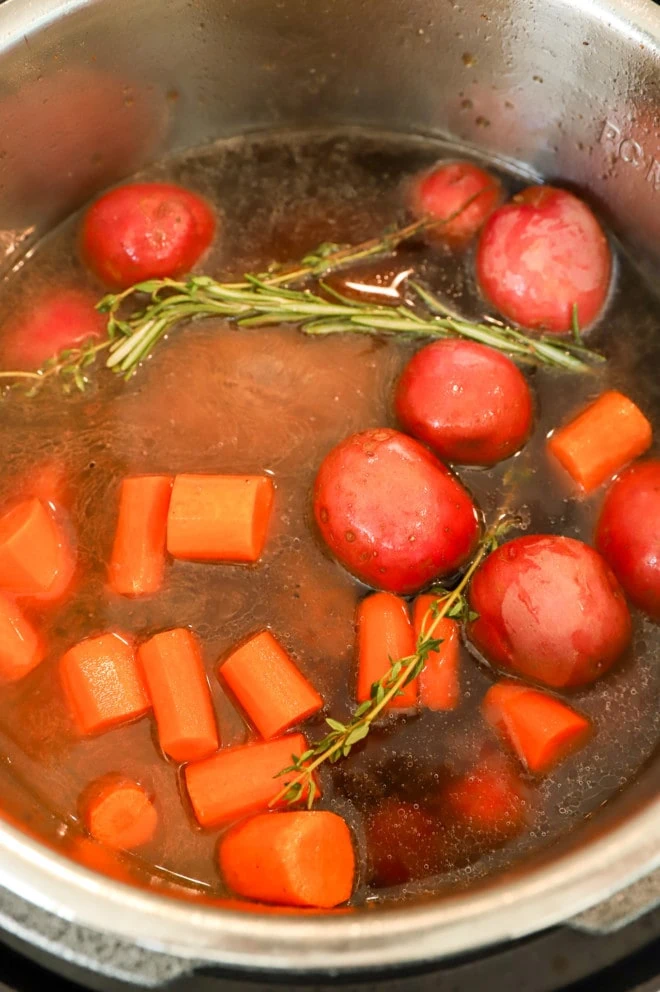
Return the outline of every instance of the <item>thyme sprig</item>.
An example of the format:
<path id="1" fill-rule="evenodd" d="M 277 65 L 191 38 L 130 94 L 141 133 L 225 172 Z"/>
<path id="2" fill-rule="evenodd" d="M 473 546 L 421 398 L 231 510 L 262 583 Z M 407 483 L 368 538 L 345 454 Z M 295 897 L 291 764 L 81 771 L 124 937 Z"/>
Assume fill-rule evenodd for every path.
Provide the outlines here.
<path id="1" fill-rule="evenodd" d="M 45 383 L 52 379 L 58 379 L 65 394 L 71 393 L 74 389 L 83 393 L 89 381 L 86 370 L 95 363 L 98 354 L 109 349 L 113 342 L 111 337 L 99 343 L 91 339 L 78 346 L 64 350 L 46 361 L 37 371 L 19 370 L 6 371 L 0 369 L 0 380 L 11 380 L 14 384 L 21 381 L 29 386 L 25 394 L 28 399 L 35 396 Z"/>
<path id="2" fill-rule="evenodd" d="M 349 756 L 354 746 L 368 736 L 374 722 L 393 699 L 402 694 L 403 688 L 421 674 L 431 654 L 440 648 L 443 640 L 435 635 L 440 621 L 447 616 L 461 621 L 472 620 L 476 615 L 471 612 L 465 593 L 472 577 L 484 558 L 497 547 L 502 537 L 518 521 L 503 509 L 496 522 L 484 533 L 472 562 L 455 588 L 451 591 L 437 586 L 430 591 L 437 597 L 424 615 L 413 655 L 390 660 L 390 667 L 383 677 L 371 685 L 370 698 L 358 706 L 349 722 L 345 724 L 331 717 L 325 719 L 330 732 L 300 755 L 292 755 L 292 762 L 274 777 L 293 776 L 273 798 L 268 806 L 273 807 L 283 803 L 290 805 L 305 802 L 310 809 L 319 793 L 315 773 L 324 762 L 334 763 Z"/>

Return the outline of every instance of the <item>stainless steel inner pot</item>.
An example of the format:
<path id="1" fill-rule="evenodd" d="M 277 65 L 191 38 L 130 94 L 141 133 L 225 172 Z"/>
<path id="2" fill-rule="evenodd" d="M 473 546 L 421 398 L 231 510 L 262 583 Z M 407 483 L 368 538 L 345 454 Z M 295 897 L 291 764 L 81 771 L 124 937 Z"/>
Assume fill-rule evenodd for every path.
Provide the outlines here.
<path id="1" fill-rule="evenodd" d="M 546 177 L 573 184 L 599 203 L 615 229 L 651 277 L 660 255 L 660 10 L 645 0 L 380 0 L 6 0 L 0 6 L 0 250 L 7 267 L 42 233 L 101 188 L 125 177 L 152 159 L 220 137 L 262 129 L 354 125 L 455 138 L 498 158 L 513 159 Z M 200 961 L 287 972 L 342 970 L 424 962 L 530 934 L 601 904 L 571 924 L 593 930 L 612 926 L 660 899 L 660 849 L 660 760 L 647 767 L 634 787 L 550 853 L 464 893 L 415 906 L 327 917 L 293 918 L 205 909 L 123 886 L 71 863 L 6 823 L 0 821 L 0 926 L 27 940 L 81 959 L 94 933 L 106 949 L 132 947 L 134 969 L 146 982 L 172 976 Z M 645 875 L 645 880 L 613 901 L 610 897 Z"/>

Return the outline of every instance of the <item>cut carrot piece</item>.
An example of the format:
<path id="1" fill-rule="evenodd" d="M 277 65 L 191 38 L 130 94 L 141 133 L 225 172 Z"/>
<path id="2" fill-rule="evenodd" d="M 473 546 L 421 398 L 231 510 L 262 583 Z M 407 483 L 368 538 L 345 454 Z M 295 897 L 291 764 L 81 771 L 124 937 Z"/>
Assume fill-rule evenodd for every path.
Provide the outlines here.
<path id="1" fill-rule="evenodd" d="M 272 508 L 274 492 L 272 480 L 267 476 L 177 475 L 174 481 L 167 524 L 167 550 L 176 558 L 241 562 L 254 562 L 261 556 L 265 542 Z"/>
<path id="2" fill-rule="evenodd" d="M 95 840 L 115 850 L 130 850 L 148 843 L 154 836 L 158 823 L 158 816 L 153 803 L 139 784 L 129 779 L 113 775 L 105 777 L 92 784 L 85 792 L 81 801 L 83 820 L 88 831 Z"/>
<path id="3" fill-rule="evenodd" d="M 381 592 L 369 596 L 358 604 L 356 621 L 358 637 L 357 645 L 358 663 L 357 700 L 362 703 L 370 698 L 372 684 L 381 679 L 389 670 L 391 663 L 413 654 L 415 650 L 415 639 L 405 601 L 391 593 Z M 394 698 L 388 705 L 394 708 L 409 708 L 417 705 L 418 683 L 415 679 L 402 689 L 402 694 Z"/>
<path id="4" fill-rule="evenodd" d="M 60 660 L 60 675 L 64 691 L 78 728 L 82 734 L 91 734 L 100 732 L 143 715 L 150 709 L 150 703 L 139 675 L 133 648 L 124 637 L 116 633 L 108 633 L 97 637 L 86 639 L 69 650 Z"/>
<path id="5" fill-rule="evenodd" d="M 192 632 L 186 629 L 179 628 L 158 633 L 138 649 L 138 659 L 153 707 L 158 730 L 159 743 L 164 752 L 178 762 L 195 761 L 208 756 L 218 749 L 219 741 L 210 690 L 198 642 Z"/>
<path id="6" fill-rule="evenodd" d="M 649 448 L 652 441 L 652 427 L 648 420 L 632 401 L 618 391 L 607 391 L 569 423 L 552 434 L 548 441 L 548 449 L 586 493 L 596 488 Z"/>
<path id="7" fill-rule="evenodd" d="M 53 598 L 62 594 L 73 573 L 72 554 L 65 536 L 51 509 L 37 498 L 31 498 L 16 505 L 0 518 L 0 587 L 18 595 L 35 596 L 41 598 Z"/>
<path id="8" fill-rule="evenodd" d="M 117 526 L 109 568 L 110 585 L 119 595 L 132 596 L 145 595 L 156 592 L 161 586 L 165 567 L 167 520 L 173 478 L 166 476 L 142 476 L 124 479 L 121 486 Z"/>
<path id="9" fill-rule="evenodd" d="M 323 699 L 297 668 L 289 656 L 269 630 L 264 630 L 237 647 L 221 666 L 220 673 L 261 735 L 266 739 L 276 736 L 320 710 L 323 706 Z"/>
<path id="10" fill-rule="evenodd" d="M 350 832 L 346 822 L 339 816 L 329 811 L 296 811 L 261 814 L 235 826 L 221 839 L 219 850 L 220 870 L 228 887 L 244 898 L 286 906 L 332 908 L 348 900 L 352 893 L 355 874 L 355 856 Z"/>
<path id="11" fill-rule="evenodd" d="M 16 681 L 22 678 L 35 668 L 43 659 L 45 652 L 42 640 L 14 602 L 10 598 L 0 595 L 0 679 L 8 681 Z"/>
<path id="12" fill-rule="evenodd" d="M 442 641 L 438 650 L 429 653 L 425 667 L 419 677 L 419 705 L 435 711 L 452 710 L 458 706 L 460 697 L 459 666 L 460 660 L 460 647 L 459 626 L 454 619 L 445 617 L 438 622 L 431 636 Z M 417 596 L 413 609 L 413 621 L 415 637 L 419 638 L 424 620 L 428 612 L 439 599 L 433 594 Z M 433 621 L 432 614 L 425 625 L 426 632 Z"/>
<path id="13" fill-rule="evenodd" d="M 514 683 L 502 682 L 491 687 L 484 698 L 481 710 L 487 722 L 494 727 L 513 750 L 526 768 L 536 774 L 544 774 L 570 753 L 580 747 L 590 734 L 591 726 L 587 719 L 556 698 L 544 692 Z"/>
<path id="14" fill-rule="evenodd" d="M 197 820 L 203 827 L 214 827 L 232 819 L 265 809 L 295 775 L 277 777 L 279 772 L 292 763 L 292 756 L 301 756 L 309 748 L 303 734 L 292 734 L 273 741 L 255 743 L 221 750 L 215 755 L 200 762 L 188 765 L 185 770 L 187 788 Z"/>

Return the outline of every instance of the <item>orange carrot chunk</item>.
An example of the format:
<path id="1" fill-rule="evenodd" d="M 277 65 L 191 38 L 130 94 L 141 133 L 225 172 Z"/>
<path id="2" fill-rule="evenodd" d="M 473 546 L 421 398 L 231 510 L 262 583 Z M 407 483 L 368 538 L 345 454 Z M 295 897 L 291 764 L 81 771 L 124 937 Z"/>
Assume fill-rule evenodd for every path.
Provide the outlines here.
<path id="1" fill-rule="evenodd" d="M 433 631 L 432 637 L 442 641 L 438 650 L 429 653 L 425 667 L 419 677 L 419 705 L 435 711 L 453 710 L 458 706 L 460 697 L 459 667 L 460 659 L 460 647 L 459 626 L 453 619 L 445 617 L 440 620 Z M 413 609 L 413 621 L 415 637 L 419 638 L 425 618 L 430 608 L 439 600 L 432 594 L 417 596 Z M 425 631 L 429 630 L 433 617 L 431 613 L 424 626 Z"/>
<path id="2" fill-rule="evenodd" d="M 208 756 L 218 749 L 219 741 L 210 690 L 198 642 L 190 630 L 179 628 L 158 633 L 138 649 L 138 660 L 153 707 L 158 730 L 159 743 L 163 751 L 177 762 L 195 761 Z"/>
<path id="3" fill-rule="evenodd" d="M 185 770 L 186 785 L 197 820 L 204 827 L 215 827 L 227 821 L 265 809 L 295 775 L 277 777 L 280 771 L 291 764 L 293 755 L 300 756 L 309 748 L 303 734 L 292 734 L 273 741 L 255 743 L 224 749 L 207 759 L 187 766 Z"/>
<path id="4" fill-rule="evenodd" d="M 16 595 L 50 598 L 61 595 L 73 575 L 73 557 L 66 538 L 51 508 L 35 496 L 16 505 L 0 518 L 0 586 Z"/>
<path id="5" fill-rule="evenodd" d="M 632 401 L 618 391 L 607 391 L 568 424 L 552 433 L 548 441 L 548 449 L 585 492 L 591 492 L 650 447 L 652 440 L 652 427 L 648 420 Z"/>
<path id="6" fill-rule="evenodd" d="M 167 549 L 174 558 L 243 562 L 253 562 L 259 559 L 264 548 L 272 508 L 274 492 L 272 480 L 267 476 L 177 475 L 174 480 L 167 524 Z"/>
<path id="7" fill-rule="evenodd" d="M 487 722 L 496 729 L 506 743 L 513 749 L 520 760 L 529 771 L 538 774 L 544 774 L 570 753 L 580 747 L 590 734 L 591 726 L 587 719 L 556 698 L 544 692 L 514 683 L 502 682 L 490 687 L 482 703 L 482 712 Z"/>
<path id="8" fill-rule="evenodd" d="M 124 479 L 121 486 L 117 526 L 109 568 L 109 582 L 114 591 L 121 595 L 130 596 L 146 595 L 156 592 L 161 586 L 165 567 L 167 518 L 173 478 L 166 476 L 142 476 Z"/>
<path id="9" fill-rule="evenodd" d="M 237 647 L 221 666 L 220 673 L 259 732 L 266 740 L 274 737 L 319 711 L 323 706 L 322 698 L 302 674 L 270 631 L 264 630 Z"/>
<path id="10" fill-rule="evenodd" d="M 142 716 L 149 710 L 150 704 L 138 670 L 133 648 L 123 636 L 116 633 L 109 633 L 84 640 L 69 650 L 60 660 L 60 676 L 64 692 L 79 730 L 84 735 L 97 733 Z"/>
<path id="11" fill-rule="evenodd" d="M 43 659 L 45 652 L 42 640 L 17 606 L 10 598 L 0 594 L 0 679 L 7 681 L 16 681 L 22 678 L 35 668 Z"/>
<path id="12" fill-rule="evenodd" d="M 358 604 L 356 621 L 357 629 L 358 677 L 357 686 L 357 702 L 364 702 L 370 698 L 372 684 L 382 678 L 391 667 L 391 663 L 413 654 L 415 650 L 415 639 L 405 601 L 391 593 L 381 592 L 369 596 Z M 417 704 L 418 684 L 414 679 L 388 705 L 392 707 L 403 708 L 413 707 Z"/>
<path id="13" fill-rule="evenodd" d="M 329 811 L 295 811 L 258 815 L 233 827 L 221 840 L 219 850 L 220 870 L 228 887 L 244 898 L 285 906 L 331 908 L 347 901 L 352 894 L 355 872 L 355 856 L 349 828 L 341 817 Z"/>
<path id="14" fill-rule="evenodd" d="M 130 850 L 148 843 L 154 836 L 158 823 L 158 815 L 152 802 L 142 787 L 137 783 L 129 779 L 113 775 L 105 777 L 92 784 L 86 791 L 81 802 L 83 820 L 88 831 L 95 840 L 115 850 Z"/>

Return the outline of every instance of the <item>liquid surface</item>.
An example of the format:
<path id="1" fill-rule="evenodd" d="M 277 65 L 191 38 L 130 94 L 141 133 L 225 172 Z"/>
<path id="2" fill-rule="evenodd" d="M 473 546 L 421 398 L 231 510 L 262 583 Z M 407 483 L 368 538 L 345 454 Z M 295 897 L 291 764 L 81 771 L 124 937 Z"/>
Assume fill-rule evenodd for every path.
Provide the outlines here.
<path id="1" fill-rule="evenodd" d="M 137 854 L 118 859 L 134 877 L 150 884 L 224 895 L 215 857 L 218 833 L 197 828 L 181 787 L 180 771 L 159 752 L 150 718 L 83 741 L 76 736 L 62 697 L 56 667 L 60 655 L 80 638 L 113 628 L 141 638 L 167 626 L 189 625 L 201 638 L 223 746 L 246 742 L 254 733 L 216 677 L 218 660 L 240 639 L 268 624 L 340 720 L 350 715 L 355 683 L 354 610 L 365 589 L 329 558 L 313 529 L 309 494 L 318 465 L 330 447 L 348 434 L 371 426 L 396 425 L 391 409 L 394 381 L 419 343 L 354 334 L 312 339 L 292 327 L 238 330 L 219 320 L 207 320 L 177 330 L 128 384 L 102 371 L 85 394 L 62 397 L 56 386 L 27 401 L 14 392 L 0 405 L 0 502 L 10 501 L 26 487 L 25 479 L 46 463 L 64 465 L 68 492 L 64 501 L 78 542 L 79 566 L 73 593 L 64 604 L 30 612 L 49 638 L 49 657 L 31 676 L 0 691 L 0 781 L 8 808 L 69 851 L 79 848 L 78 798 L 84 786 L 102 774 L 119 771 L 143 782 L 156 795 L 161 821 L 155 840 Z M 592 718 L 596 730 L 591 742 L 540 783 L 530 783 L 530 830 L 494 851 L 485 846 L 438 874 L 432 864 L 416 880 L 393 886 L 367 866 L 365 819 L 389 797 L 422 805 L 433 803 L 446 779 L 467 769 L 490 739 L 477 708 L 494 675 L 464 644 L 461 663 L 462 704 L 456 713 L 390 717 L 345 761 L 323 771 L 324 805 L 344 815 L 356 832 L 361 868 L 355 904 L 466 884 L 567 833 L 620 790 L 654 751 L 660 733 L 659 629 L 637 614 L 632 650 L 607 678 L 570 696 L 573 704 Z M 150 169 L 142 178 L 172 179 L 208 197 L 220 214 L 220 234 L 202 269 L 215 277 L 229 277 L 299 258 L 322 241 L 357 242 L 405 220 L 406 180 L 452 149 L 421 140 L 355 134 L 234 140 Z M 278 491 L 270 536 L 262 562 L 253 567 L 170 562 L 161 593 L 137 602 L 116 596 L 106 588 L 105 565 L 112 541 L 120 480 L 128 474 L 161 472 L 272 473 Z M 616 284 L 605 318 L 589 338 L 611 358 L 598 378 L 539 370 L 529 373 L 536 404 L 535 434 L 515 463 L 516 504 L 531 532 L 556 532 L 590 541 L 602 493 L 584 501 L 572 497 L 569 482 L 546 462 L 545 434 L 607 385 L 623 389 L 658 424 L 660 405 L 656 371 L 660 354 L 649 294 L 625 259 L 619 259 Z M 384 282 L 407 267 L 471 317 L 485 312 L 473 286 L 471 256 L 413 245 L 388 262 L 362 267 L 334 282 Z M 75 258 L 75 219 L 44 240 L 3 288 L 1 319 L 45 287 L 60 284 L 97 286 Z M 488 516 L 502 500 L 501 481 L 511 462 L 490 470 L 458 469 L 458 474 Z M 311 740 L 324 735 L 322 717 L 304 726 Z M 518 176 L 500 174 L 510 190 L 522 185 Z"/>

